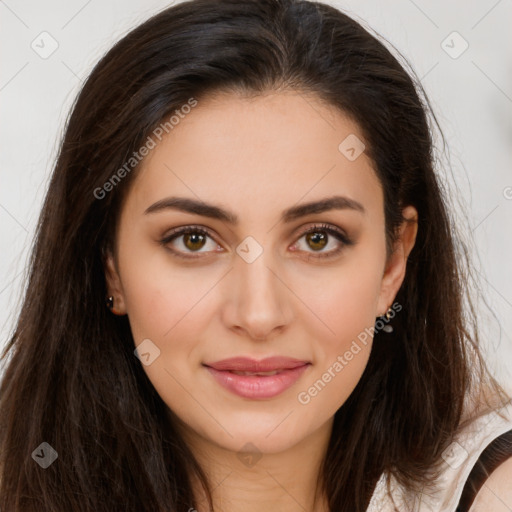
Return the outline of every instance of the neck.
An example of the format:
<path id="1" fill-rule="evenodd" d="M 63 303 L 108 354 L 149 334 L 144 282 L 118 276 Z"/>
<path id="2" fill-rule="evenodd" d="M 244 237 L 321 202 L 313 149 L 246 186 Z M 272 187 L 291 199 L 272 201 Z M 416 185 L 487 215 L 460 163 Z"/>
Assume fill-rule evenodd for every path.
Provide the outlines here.
<path id="1" fill-rule="evenodd" d="M 184 436 L 194 455 L 207 476 L 210 487 L 214 511 L 233 512 L 242 510 L 246 512 L 259 512 L 263 510 L 286 512 L 328 512 L 327 500 L 322 488 L 320 476 L 321 465 L 326 453 L 332 427 L 332 420 L 309 436 L 290 448 L 277 453 L 265 453 L 245 451 L 237 453 L 223 448 L 189 431 Z M 207 497 L 199 481 L 194 477 L 192 481 L 197 512 L 205 512 L 209 510 Z"/>

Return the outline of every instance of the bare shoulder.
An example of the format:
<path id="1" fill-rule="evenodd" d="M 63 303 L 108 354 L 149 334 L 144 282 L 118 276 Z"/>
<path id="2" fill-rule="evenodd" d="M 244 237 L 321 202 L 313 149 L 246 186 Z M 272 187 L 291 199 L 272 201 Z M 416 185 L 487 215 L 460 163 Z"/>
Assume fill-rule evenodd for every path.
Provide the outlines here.
<path id="1" fill-rule="evenodd" d="M 509 457 L 506 461 L 501 464 L 493 471 L 480 489 L 469 512 L 510 512 L 512 509 L 512 457 Z"/>

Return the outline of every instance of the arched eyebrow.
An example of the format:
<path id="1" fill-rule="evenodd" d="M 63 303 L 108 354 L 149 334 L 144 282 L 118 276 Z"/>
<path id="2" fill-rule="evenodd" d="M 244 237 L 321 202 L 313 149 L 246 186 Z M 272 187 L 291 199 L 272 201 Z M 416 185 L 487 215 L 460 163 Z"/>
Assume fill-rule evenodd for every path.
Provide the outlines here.
<path id="1" fill-rule="evenodd" d="M 167 197 L 156 202 L 147 208 L 144 213 L 149 214 L 169 209 L 176 210 L 224 221 L 233 225 L 238 225 L 239 219 L 236 214 L 216 205 L 197 200 L 192 198 L 178 197 Z M 304 216 L 311 214 L 321 213 L 332 210 L 352 210 L 365 215 L 366 211 L 362 204 L 355 200 L 344 196 L 333 196 L 316 201 L 296 205 L 284 210 L 281 217 L 281 221 L 286 222 L 290 222 Z"/>

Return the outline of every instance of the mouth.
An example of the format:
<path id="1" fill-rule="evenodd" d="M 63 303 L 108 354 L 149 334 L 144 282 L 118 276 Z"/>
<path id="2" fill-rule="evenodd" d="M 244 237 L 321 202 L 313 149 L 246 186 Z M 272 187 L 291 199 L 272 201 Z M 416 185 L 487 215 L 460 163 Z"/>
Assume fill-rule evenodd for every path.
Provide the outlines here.
<path id="1" fill-rule="evenodd" d="M 217 383 L 234 394 L 249 399 L 268 399 L 279 395 L 291 387 L 298 380 L 312 363 L 290 358 L 274 357 L 258 361 L 248 358 L 233 358 L 203 365 L 209 372 Z"/>
<path id="2" fill-rule="evenodd" d="M 214 362 L 204 363 L 204 365 L 215 369 L 225 371 L 223 370 L 243 372 L 262 373 L 292 369 L 308 363 L 308 361 L 284 356 L 277 356 L 269 357 L 259 360 L 243 356 L 241 357 L 235 357 Z"/>
<path id="3" fill-rule="evenodd" d="M 244 371 L 226 370 L 230 372 L 237 375 L 246 376 L 252 375 L 265 376 L 275 375 L 283 371 L 283 369 L 277 369 L 279 370 L 275 370 L 266 372 L 254 372 Z"/>

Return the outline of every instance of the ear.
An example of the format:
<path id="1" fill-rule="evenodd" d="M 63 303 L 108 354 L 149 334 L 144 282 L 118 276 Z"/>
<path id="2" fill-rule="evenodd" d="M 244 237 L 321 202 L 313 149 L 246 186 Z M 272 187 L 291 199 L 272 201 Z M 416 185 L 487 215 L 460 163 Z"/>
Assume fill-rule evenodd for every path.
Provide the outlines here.
<path id="1" fill-rule="evenodd" d="M 111 311 L 117 315 L 124 315 L 127 313 L 123 290 L 115 258 L 110 249 L 107 249 L 104 254 L 104 265 L 107 290 L 107 295 L 113 297 L 114 301 Z"/>
<path id="2" fill-rule="evenodd" d="M 415 243 L 418 225 L 418 217 L 417 210 L 412 206 L 408 206 L 402 210 L 403 221 L 399 228 L 399 233 L 393 248 L 393 252 L 388 259 L 382 279 L 380 293 L 378 303 L 378 314 L 384 315 L 393 302 L 396 295 L 405 277 L 406 271 L 407 259 Z"/>

